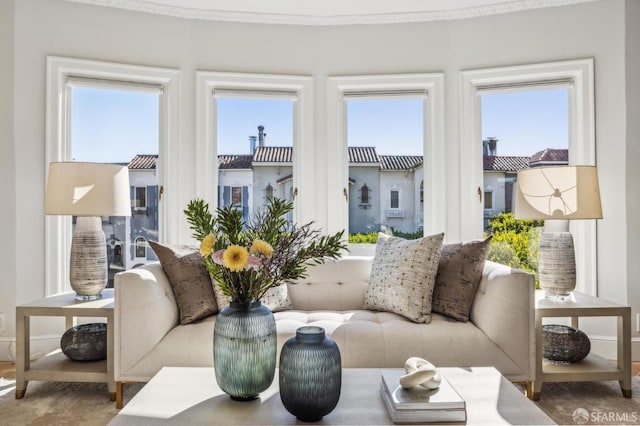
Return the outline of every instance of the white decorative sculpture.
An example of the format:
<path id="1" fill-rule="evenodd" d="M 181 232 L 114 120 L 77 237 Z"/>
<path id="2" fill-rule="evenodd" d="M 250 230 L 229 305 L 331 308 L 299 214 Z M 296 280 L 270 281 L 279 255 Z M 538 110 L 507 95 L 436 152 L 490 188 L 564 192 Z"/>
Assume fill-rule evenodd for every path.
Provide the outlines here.
<path id="1" fill-rule="evenodd" d="M 421 387 L 427 389 L 435 389 L 439 387 L 441 382 L 441 378 L 435 366 L 426 360 L 418 357 L 410 357 L 405 363 L 405 368 L 406 374 L 400 377 L 399 382 L 403 389 L 407 389 L 415 387 Z"/>

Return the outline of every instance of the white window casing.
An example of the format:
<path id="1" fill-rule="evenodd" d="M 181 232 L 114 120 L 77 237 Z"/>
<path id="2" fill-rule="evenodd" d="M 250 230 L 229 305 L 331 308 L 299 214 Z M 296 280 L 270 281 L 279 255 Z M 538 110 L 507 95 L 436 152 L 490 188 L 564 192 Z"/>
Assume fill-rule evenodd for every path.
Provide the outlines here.
<path id="1" fill-rule="evenodd" d="M 348 171 L 346 101 L 350 99 L 413 98 L 419 97 L 423 99 L 423 140 L 424 180 L 427 186 L 427 199 L 424 204 L 424 230 L 425 234 L 445 231 L 446 215 L 445 208 L 446 190 L 442 184 L 445 180 L 444 156 L 445 152 L 444 129 L 444 73 L 414 73 L 407 74 L 346 76 L 332 76 L 327 79 L 327 114 L 326 151 L 327 157 L 332 159 L 331 163 L 336 165 L 327 176 L 327 227 L 330 233 L 348 229 L 348 219 L 349 203 L 345 193 L 347 193 Z"/>
<path id="2" fill-rule="evenodd" d="M 458 231 L 461 241 L 482 237 L 483 204 L 478 195 L 478 189 L 482 188 L 483 178 L 482 162 L 481 95 L 486 94 L 536 90 L 558 87 L 567 88 L 569 96 L 569 164 L 578 165 L 596 165 L 595 147 L 594 62 L 592 58 L 574 60 L 463 71 L 461 75 L 461 103 L 460 126 L 460 209 L 461 213 Z M 590 294 L 595 295 L 597 282 L 596 241 L 596 220 L 582 220 L 570 222 L 571 231 L 575 238 L 576 262 L 578 270 L 577 290 Z"/>
<path id="3" fill-rule="evenodd" d="M 306 223 L 313 220 L 315 209 L 314 169 L 315 165 L 313 153 L 314 134 L 313 119 L 313 79 L 309 76 L 300 76 L 199 71 L 196 74 L 196 157 L 196 195 L 212 205 L 216 205 L 218 182 L 218 169 L 210 165 L 217 165 L 217 97 L 231 97 L 277 99 L 293 101 L 293 192 L 299 195 L 294 200 L 294 221 Z"/>
<path id="4" fill-rule="evenodd" d="M 179 94 L 180 72 L 174 69 L 141 66 L 52 56 L 48 56 L 46 78 L 46 128 L 45 171 L 51 161 L 71 161 L 71 87 L 109 87 L 129 91 L 155 92 L 160 94 L 160 107 L 159 154 L 158 181 L 164 188 L 164 195 L 159 206 L 159 239 L 166 241 L 177 241 L 178 217 L 166 213 L 181 210 L 177 199 L 168 188 L 179 187 L 177 168 L 177 161 L 169 161 L 170 158 L 179 158 L 177 141 L 179 129 Z M 70 290 L 68 273 L 69 267 L 69 251 L 72 225 L 70 216 L 45 216 L 45 292 L 46 296 Z"/>

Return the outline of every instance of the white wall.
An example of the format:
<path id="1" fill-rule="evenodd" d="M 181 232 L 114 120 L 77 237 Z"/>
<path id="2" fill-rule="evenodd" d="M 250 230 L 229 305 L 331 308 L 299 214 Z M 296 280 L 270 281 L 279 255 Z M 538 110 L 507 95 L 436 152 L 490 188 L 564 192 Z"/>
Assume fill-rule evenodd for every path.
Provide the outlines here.
<path id="1" fill-rule="evenodd" d="M 15 247 L 16 243 L 16 229 L 14 225 L 16 220 L 16 171 L 14 137 L 14 107 L 13 103 L 14 79 L 14 7 L 13 0 L 0 0 L 0 197 L 3 201 L 0 210 L 0 271 L 2 271 L 2 280 L 0 280 L 0 313 L 5 313 L 0 329 L 0 359 L 8 359 L 3 354 L 2 348 L 8 348 L 15 334 L 15 316 L 17 259 Z"/>
<path id="2" fill-rule="evenodd" d="M 638 129 L 626 121 L 627 113 L 638 113 L 638 97 L 625 103 L 625 87 L 634 85 L 626 73 L 638 69 L 637 34 L 628 30 L 626 41 L 637 45 L 626 49 L 629 63 L 625 63 L 625 26 L 635 26 L 638 19 L 625 21 L 625 6 L 638 17 L 637 0 L 605 0 L 573 6 L 550 8 L 464 20 L 396 25 L 317 27 L 220 23 L 179 19 L 54 0 L 21 0 L 14 3 L 0 0 L 0 31 L 9 32 L 9 38 L 0 37 L 2 60 L 0 67 L 0 111 L 15 107 L 15 129 L 11 138 L 11 114 L 0 114 L 3 137 L 9 133 L 9 142 L 0 146 L 0 189 L 6 202 L 0 215 L 0 260 L 2 268 L 0 311 L 14 316 L 14 305 L 44 296 L 44 246 L 36 244 L 44 235 L 43 199 L 45 178 L 44 139 L 45 55 L 65 56 L 181 69 L 180 128 L 180 194 L 165 194 L 179 198 L 178 205 L 186 205 L 194 192 L 195 70 L 205 70 L 312 75 L 315 79 L 315 145 L 317 182 L 327 181 L 332 157 L 323 149 L 326 136 L 325 76 L 334 75 L 419 72 L 444 72 L 446 77 L 446 169 L 448 239 L 453 242 L 460 233 L 455 224 L 459 223 L 459 74 L 461 70 L 590 57 L 595 57 L 597 157 L 605 218 L 598 225 L 600 295 L 640 308 L 640 293 L 631 289 L 638 274 L 640 249 L 629 231 L 637 236 L 638 224 Z M 15 95 L 13 105 L 4 94 L 11 91 L 11 29 L 3 24 L 15 6 Z M 322 227 L 330 213 L 326 209 L 318 211 L 317 222 Z M 326 193 L 316 191 L 316 205 L 325 206 Z M 598 332 L 606 337 L 614 334 L 609 323 Z M 190 236 L 186 221 L 178 235 Z"/>

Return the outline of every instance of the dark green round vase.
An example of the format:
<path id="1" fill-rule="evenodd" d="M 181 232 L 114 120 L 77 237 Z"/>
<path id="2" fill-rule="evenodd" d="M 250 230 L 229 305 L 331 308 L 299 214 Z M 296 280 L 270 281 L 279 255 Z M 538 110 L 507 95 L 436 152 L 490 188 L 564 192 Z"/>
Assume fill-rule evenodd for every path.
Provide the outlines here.
<path id="1" fill-rule="evenodd" d="M 260 392 L 265 390 L 271 385 L 275 374 L 277 339 L 275 319 L 270 309 L 262 305 L 260 301 L 249 303 L 232 302 L 218 313 L 214 329 L 213 349 L 214 353 L 214 365 L 216 380 L 221 389 L 236 400 L 250 400 L 256 398 Z"/>
<path id="2" fill-rule="evenodd" d="M 336 343 L 325 335 L 325 331 L 322 327 L 312 326 L 305 326 L 297 329 L 296 336 L 289 339 L 284 345 L 281 351 L 279 368 L 279 383 L 281 400 L 285 408 L 299 419 L 306 422 L 312 422 L 317 421 L 332 411 L 336 406 L 340 398 L 342 373 L 340 352 Z"/>

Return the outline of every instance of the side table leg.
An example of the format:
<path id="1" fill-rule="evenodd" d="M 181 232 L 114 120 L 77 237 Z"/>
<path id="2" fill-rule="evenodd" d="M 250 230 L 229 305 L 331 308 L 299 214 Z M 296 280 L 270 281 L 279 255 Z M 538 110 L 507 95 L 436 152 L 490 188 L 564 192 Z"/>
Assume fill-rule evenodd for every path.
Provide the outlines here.
<path id="1" fill-rule="evenodd" d="M 28 383 L 25 379 L 25 372 L 30 369 L 30 318 L 24 315 L 23 311 L 18 307 L 16 310 L 16 388 L 15 395 L 16 399 L 23 399 Z"/>
<path id="2" fill-rule="evenodd" d="M 623 315 L 618 317 L 618 331 L 617 342 L 618 364 L 618 368 L 623 374 L 623 379 L 619 381 L 622 393 L 625 398 L 632 398 L 631 381 L 631 330 L 630 307 Z"/>

